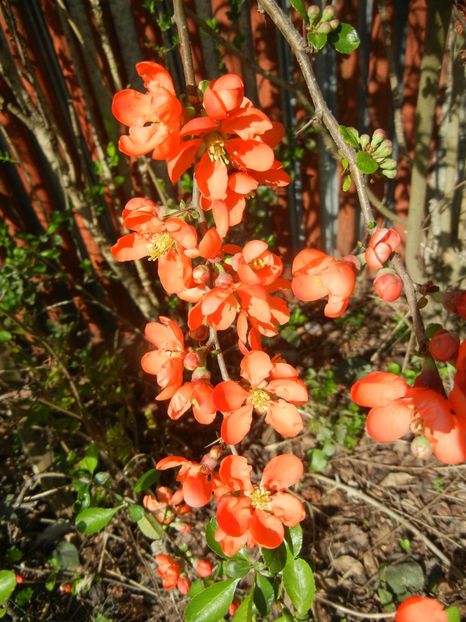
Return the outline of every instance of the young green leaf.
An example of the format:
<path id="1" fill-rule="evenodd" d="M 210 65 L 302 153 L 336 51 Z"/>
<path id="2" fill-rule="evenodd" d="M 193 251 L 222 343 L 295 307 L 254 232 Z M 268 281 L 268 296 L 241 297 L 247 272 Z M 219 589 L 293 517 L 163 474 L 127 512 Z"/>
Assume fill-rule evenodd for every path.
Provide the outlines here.
<path id="1" fill-rule="evenodd" d="M 351 176 L 349 175 L 347 175 L 344 179 L 342 186 L 342 188 L 343 192 L 347 192 L 350 189 L 351 185 Z"/>
<path id="2" fill-rule="evenodd" d="M 92 443 L 87 449 L 85 453 L 84 457 L 78 464 L 78 468 L 87 472 L 92 476 L 98 464 L 98 452 L 97 447 L 95 443 Z"/>
<path id="3" fill-rule="evenodd" d="M 308 32 L 307 37 L 309 44 L 313 46 L 317 51 L 321 50 L 325 45 L 327 43 L 328 35 L 324 33 Z"/>
<path id="4" fill-rule="evenodd" d="M 340 53 L 349 54 L 358 48 L 360 44 L 360 40 L 357 32 L 355 28 L 349 24 L 345 23 L 342 23 L 337 30 L 329 35 L 329 41 L 334 48 Z"/>
<path id="5" fill-rule="evenodd" d="M 242 578 L 246 576 L 249 572 L 251 568 L 249 561 L 241 559 L 233 559 L 228 561 L 224 563 L 225 572 L 229 577 L 234 578 Z"/>
<path id="6" fill-rule="evenodd" d="M 378 167 L 377 163 L 368 152 L 363 151 L 359 151 L 356 155 L 356 164 L 360 171 L 365 174 L 371 174 L 377 171 Z"/>
<path id="7" fill-rule="evenodd" d="M 133 488 L 134 492 L 138 494 L 146 490 L 158 481 L 159 477 L 159 473 L 154 469 L 150 469 L 143 474 L 138 480 Z"/>
<path id="8" fill-rule="evenodd" d="M 341 136 L 342 136 L 346 143 L 354 149 L 359 149 L 359 132 L 355 128 L 339 125 L 339 132 Z M 345 171 L 348 163 L 346 159 L 346 165 L 343 164 Z"/>
<path id="9" fill-rule="evenodd" d="M 228 609 L 233 600 L 234 595 L 239 579 L 230 579 L 222 582 L 215 583 L 193 597 L 186 609 L 185 614 L 185 618 L 186 622 L 218 622 L 228 611 Z"/>
<path id="10" fill-rule="evenodd" d="M 146 514 L 136 522 L 140 530 L 144 535 L 152 540 L 156 540 L 160 538 L 163 532 L 163 529 L 159 522 L 150 514 Z"/>
<path id="11" fill-rule="evenodd" d="M 93 507 L 82 510 L 76 517 L 75 523 L 78 530 L 86 535 L 90 535 L 101 531 L 111 520 L 114 515 L 121 507 L 121 506 L 114 508 L 109 508 Z"/>
<path id="12" fill-rule="evenodd" d="M 447 614 L 447 621 L 450 622 L 461 622 L 460 613 L 458 608 L 456 607 L 447 607 L 449 608 L 445 609 L 445 613 Z"/>
<path id="13" fill-rule="evenodd" d="M 131 520 L 135 522 L 139 521 L 143 518 L 145 514 L 144 509 L 141 505 L 135 504 L 131 504 L 133 505 L 128 506 L 128 514 Z"/>
<path id="14" fill-rule="evenodd" d="M 313 603 L 316 589 L 313 571 L 307 562 L 302 557 L 288 561 L 283 571 L 283 579 L 285 589 L 290 599 L 297 611 L 299 615 L 303 615 L 309 610 Z"/>
<path id="15" fill-rule="evenodd" d="M 16 586 L 16 576 L 14 572 L 9 570 L 0 570 L 0 605 L 6 602 L 10 597 L 14 590 Z"/>
<path id="16" fill-rule="evenodd" d="M 307 21 L 308 21 L 307 11 L 306 10 L 305 5 L 303 0 L 290 0 L 291 5 L 292 5 L 299 14 Z"/>

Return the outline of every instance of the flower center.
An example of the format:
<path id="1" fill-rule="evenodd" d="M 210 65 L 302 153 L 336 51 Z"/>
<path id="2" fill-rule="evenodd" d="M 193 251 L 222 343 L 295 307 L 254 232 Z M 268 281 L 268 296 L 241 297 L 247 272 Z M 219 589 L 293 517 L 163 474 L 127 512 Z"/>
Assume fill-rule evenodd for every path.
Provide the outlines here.
<path id="1" fill-rule="evenodd" d="M 270 492 L 261 487 L 255 487 L 253 491 L 252 491 L 250 495 L 250 499 L 251 503 L 254 508 L 264 510 L 268 508 L 270 501 Z"/>
<path id="2" fill-rule="evenodd" d="M 267 412 L 270 402 L 270 395 L 263 389 L 256 388 L 250 392 L 249 397 L 251 403 L 255 409 L 259 414 L 264 414 Z"/>
<path id="3" fill-rule="evenodd" d="M 256 270 L 261 270 L 266 264 L 265 260 L 262 258 L 258 258 L 254 260 L 253 260 L 250 265 L 253 270 L 258 271 Z"/>
<path id="4" fill-rule="evenodd" d="M 149 261 L 155 261 L 161 256 L 165 254 L 172 248 L 176 241 L 166 232 L 165 233 L 155 234 L 152 237 L 151 243 L 148 247 L 148 257 Z"/>
<path id="5" fill-rule="evenodd" d="M 216 132 L 213 132 L 208 135 L 206 139 L 207 149 L 208 154 L 211 161 L 221 161 L 225 165 L 229 165 L 229 159 L 225 149 L 225 143 L 224 139 L 220 133 Z"/>
<path id="6" fill-rule="evenodd" d="M 415 415 L 412 419 L 409 427 L 411 432 L 417 435 L 425 434 L 424 433 L 424 427 L 425 429 L 424 421 L 421 416 L 417 415 L 418 416 Z"/>

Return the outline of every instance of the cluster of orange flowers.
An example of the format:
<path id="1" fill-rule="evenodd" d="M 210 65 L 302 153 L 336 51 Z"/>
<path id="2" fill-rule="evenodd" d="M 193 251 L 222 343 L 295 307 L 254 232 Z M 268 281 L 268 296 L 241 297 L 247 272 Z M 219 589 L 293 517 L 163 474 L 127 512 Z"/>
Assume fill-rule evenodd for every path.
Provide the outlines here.
<path id="1" fill-rule="evenodd" d="M 130 131 L 119 140 L 120 151 L 132 157 L 151 153 L 153 159 L 166 160 L 169 177 L 174 184 L 192 165 L 199 194 L 198 205 L 191 205 L 171 214 L 146 197 L 132 198 L 122 213 L 124 227 L 131 230 L 112 246 L 113 257 L 122 262 L 144 258 L 157 262 L 159 280 L 164 290 L 191 304 L 187 319 L 188 335 L 194 346 L 186 346 L 184 330 L 173 320 L 164 316 L 146 325 L 145 337 L 155 347 L 142 357 L 142 369 L 156 377 L 160 390 L 156 400 L 169 400 L 168 416 L 175 421 L 190 410 L 199 424 L 210 425 L 221 412 L 221 440 L 231 447 L 241 442 L 251 430 L 254 412 L 283 437 L 293 438 L 304 429 L 298 406 L 306 403 L 309 395 L 295 368 L 278 356 L 271 358 L 262 348 L 262 336 L 272 337 L 290 318 L 286 296 L 292 291 L 302 302 L 326 299 L 325 316 L 334 318 L 344 313 L 354 289 L 359 260 L 352 256 L 338 260 L 312 248 L 300 251 L 293 261 L 291 279 L 283 277 L 284 265 L 263 240 L 251 240 L 242 247 L 223 242 L 230 228 L 241 223 L 246 203 L 261 183 L 278 189 L 291 181 L 272 151 L 285 134 L 282 125 L 272 121 L 245 97 L 241 78 L 230 73 L 210 82 L 197 106 L 184 107 L 176 95 L 171 75 L 157 63 L 143 62 L 135 66 L 145 85 L 145 94 L 128 88 L 114 95 L 113 113 Z M 287 489 L 297 483 L 303 474 L 303 463 L 291 453 L 275 457 L 266 466 L 259 484 L 251 482 L 251 466 L 240 455 L 230 455 L 219 462 L 223 450 L 217 445 L 197 463 L 182 456 L 168 456 L 157 463 L 158 470 L 179 467 L 177 478 L 182 487 L 175 493 L 160 487 L 156 499 L 147 497 L 143 503 L 165 525 L 174 522 L 190 507 L 201 507 L 216 500 L 218 529 L 215 536 L 226 555 L 232 555 L 245 545 L 275 548 L 284 540 L 284 526 L 293 527 L 305 518 L 303 505 Z M 457 462 L 466 459 L 465 433 L 466 353 L 464 343 L 459 350 L 454 388 L 448 399 L 430 388 L 412 388 L 393 374 L 375 372 L 354 385 L 351 396 L 358 404 L 371 408 L 367 421 L 368 433 L 378 441 L 392 441 L 410 430 L 423 431 L 439 460 Z M 212 384 L 207 359 L 216 347 L 211 331 L 224 331 L 235 324 L 242 356 L 239 379 Z M 370 269 L 382 269 L 401 240 L 393 229 L 380 229 L 372 236 L 364 257 Z M 158 571 L 167 589 L 177 586 L 184 594 L 188 588 L 180 563 L 165 555 L 158 555 Z M 392 301 L 402 292 L 401 280 L 395 275 L 379 274 L 378 295 Z M 204 210 L 211 227 L 189 224 L 195 209 Z M 465 302 L 457 296 L 448 304 L 463 308 Z M 441 351 L 446 338 L 439 334 L 435 348 Z"/>

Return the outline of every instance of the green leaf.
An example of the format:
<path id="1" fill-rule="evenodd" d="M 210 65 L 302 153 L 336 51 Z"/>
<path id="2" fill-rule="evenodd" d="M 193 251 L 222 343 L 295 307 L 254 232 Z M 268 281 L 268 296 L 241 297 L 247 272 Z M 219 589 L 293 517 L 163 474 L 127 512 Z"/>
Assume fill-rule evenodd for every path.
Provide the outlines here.
<path id="1" fill-rule="evenodd" d="M 292 5 L 299 14 L 307 21 L 307 13 L 304 2 L 303 0 L 290 0 L 291 5 Z"/>
<path id="2" fill-rule="evenodd" d="M 144 508 L 140 505 L 136 504 L 131 504 L 133 505 L 128 506 L 128 514 L 131 520 L 135 522 L 137 522 L 143 518 L 145 514 Z"/>
<path id="3" fill-rule="evenodd" d="M 63 570 L 73 570 L 77 568 L 80 564 L 80 559 L 78 550 L 75 545 L 67 541 L 63 541 L 58 544 L 53 552 L 53 558 L 56 559 L 59 568 Z"/>
<path id="4" fill-rule="evenodd" d="M 0 343 L 4 343 L 9 341 L 12 339 L 12 335 L 9 331 L 5 330 L 0 330 Z"/>
<path id="5" fill-rule="evenodd" d="M 139 494 L 149 488 L 158 481 L 159 477 L 159 473 L 154 468 L 147 471 L 140 477 L 136 483 L 133 488 L 134 492 Z"/>
<path id="6" fill-rule="evenodd" d="M 290 599 L 297 611 L 299 615 L 303 615 L 309 610 L 313 603 L 316 589 L 313 571 L 308 563 L 302 558 L 292 560 L 288 561 L 283 571 L 283 579 L 285 589 Z"/>
<path id="7" fill-rule="evenodd" d="M 360 44 L 360 40 L 356 29 L 351 25 L 346 23 L 342 23 L 337 30 L 329 35 L 329 40 L 332 46 L 340 53 L 349 54 L 358 48 Z"/>
<path id="8" fill-rule="evenodd" d="M 114 515 L 121 507 L 121 506 L 114 508 L 109 508 L 93 507 L 82 510 L 76 517 L 75 523 L 78 530 L 86 535 L 90 535 L 101 531 L 111 520 Z"/>
<path id="9" fill-rule="evenodd" d="M 95 443 L 94 443 L 88 447 L 85 453 L 84 458 L 77 464 L 78 468 L 87 472 L 92 476 L 98 464 L 98 452 L 97 447 Z"/>
<path id="10" fill-rule="evenodd" d="M 448 622 L 461 622 L 459 609 L 455 607 L 447 607 L 449 608 L 445 609 L 445 613 L 447 614 L 447 618 Z"/>
<path id="11" fill-rule="evenodd" d="M 188 594 L 189 597 L 192 598 L 199 593 L 205 589 L 204 582 L 201 580 L 197 580 L 192 583 L 191 584 Z"/>
<path id="12" fill-rule="evenodd" d="M 215 517 L 208 522 L 205 533 L 206 541 L 209 547 L 215 554 L 224 559 L 230 559 L 223 552 L 221 546 L 215 539 L 214 535 L 216 530 L 218 526 Z"/>
<path id="13" fill-rule="evenodd" d="M 225 574 L 230 577 L 235 579 L 244 577 L 248 574 L 251 569 L 251 565 L 248 560 L 238 559 L 233 559 L 224 563 Z"/>
<path id="14" fill-rule="evenodd" d="M 356 164 L 360 171 L 365 174 L 371 174 L 377 171 L 379 167 L 377 163 L 368 152 L 363 151 L 359 151 L 356 155 Z"/>
<path id="15" fill-rule="evenodd" d="M 261 548 L 261 552 L 265 563 L 272 574 L 276 574 L 282 570 L 286 563 L 287 555 L 286 547 L 283 542 L 280 546 L 274 549 L 269 549 Z"/>
<path id="16" fill-rule="evenodd" d="M 138 527 L 143 534 L 147 537 L 153 540 L 156 540 L 160 538 L 163 532 L 163 529 L 159 522 L 150 514 L 146 514 L 142 517 L 137 522 Z"/>
<path id="17" fill-rule="evenodd" d="M 238 581 L 238 579 L 231 579 L 221 582 L 215 583 L 204 590 L 192 598 L 185 611 L 185 618 L 186 622 L 218 622 L 228 611 L 229 606 L 232 602 Z"/>
<path id="18" fill-rule="evenodd" d="M 10 597 L 14 590 L 16 586 L 16 576 L 14 572 L 9 570 L 0 570 L 0 605 L 6 602 Z"/>
<path id="19" fill-rule="evenodd" d="M 341 136 L 342 136 L 346 143 L 354 149 L 359 149 L 359 132 L 355 128 L 341 125 L 339 125 L 339 132 Z M 346 159 L 346 167 L 343 164 L 345 171 L 348 165 L 348 161 Z"/>
<path id="20" fill-rule="evenodd" d="M 351 176 L 349 175 L 347 175 L 344 179 L 342 186 L 342 188 L 343 192 L 347 192 L 350 189 L 351 185 Z"/>
<path id="21" fill-rule="evenodd" d="M 94 477 L 94 480 L 96 484 L 102 486 L 110 479 L 110 475 L 109 473 L 104 471 L 99 471 L 101 472 L 96 473 Z"/>
<path id="22" fill-rule="evenodd" d="M 242 602 L 236 611 L 232 619 L 232 622 L 252 622 L 253 618 L 252 614 L 253 602 L 253 592 L 251 591 L 248 595 Z"/>
<path id="23" fill-rule="evenodd" d="M 288 548 L 293 557 L 296 558 L 299 554 L 301 550 L 303 541 L 303 532 L 301 527 L 299 524 L 294 527 L 286 528 L 286 533 L 285 537 Z"/>
<path id="24" fill-rule="evenodd" d="M 288 609 L 285 609 L 280 617 L 275 620 L 275 622 L 295 622 L 295 619 L 289 611 Z"/>
<path id="25" fill-rule="evenodd" d="M 258 574 L 256 578 L 256 583 L 253 594 L 254 598 L 254 603 L 260 614 L 264 616 L 268 615 L 271 611 L 272 606 L 275 599 L 275 594 L 273 586 L 267 578 L 262 575 Z"/>
<path id="26" fill-rule="evenodd" d="M 420 564 L 414 561 L 408 561 L 392 564 L 387 566 L 382 574 L 383 578 L 395 594 L 399 595 L 408 592 L 415 592 L 422 591 L 425 581 L 424 571 Z"/>
<path id="27" fill-rule="evenodd" d="M 316 472 L 321 472 L 326 468 L 328 464 L 328 460 L 325 454 L 322 449 L 316 448 L 310 451 L 311 460 L 310 465 L 311 469 Z"/>
<path id="28" fill-rule="evenodd" d="M 308 32 L 307 37 L 309 44 L 313 46 L 317 51 L 321 50 L 325 45 L 327 43 L 328 35 L 324 33 Z"/>
<path id="29" fill-rule="evenodd" d="M 15 598 L 15 602 L 18 607 L 24 607 L 31 601 L 34 591 L 31 587 L 27 587 L 22 589 L 16 594 Z"/>

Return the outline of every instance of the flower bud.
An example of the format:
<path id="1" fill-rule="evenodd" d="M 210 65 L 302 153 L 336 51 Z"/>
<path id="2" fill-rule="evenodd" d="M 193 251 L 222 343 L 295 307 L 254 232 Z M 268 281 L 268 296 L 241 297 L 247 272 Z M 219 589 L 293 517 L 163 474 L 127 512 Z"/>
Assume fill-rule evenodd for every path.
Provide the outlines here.
<path id="1" fill-rule="evenodd" d="M 188 578 L 184 577 L 180 577 L 177 582 L 177 587 L 180 592 L 184 595 L 185 595 L 189 592 L 190 588 L 190 582 Z"/>
<path id="2" fill-rule="evenodd" d="M 401 279 L 397 274 L 385 273 L 376 277 L 373 284 L 376 294 L 383 300 L 387 302 L 392 302 L 398 299 L 403 289 L 403 285 Z"/>
<path id="3" fill-rule="evenodd" d="M 311 24 L 312 25 L 318 22 L 320 18 L 321 14 L 321 11 L 318 5 L 313 5 L 308 8 L 307 12 L 309 20 Z"/>
<path id="4" fill-rule="evenodd" d="M 238 599 L 235 599 L 231 604 L 229 607 L 228 612 L 230 616 L 234 616 L 235 613 L 241 603 L 240 602 Z"/>
<path id="5" fill-rule="evenodd" d="M 368 134 L 361 134 L 359 138 L 359 143 L 362 149 L 364 149 L 368 146 L 370 142 L 370 138 Z"/>
<path id="6" fill-rule="evenodd" d="M 386 136 L 385 132 L 381 129 L 376 129 L 378 130 L 375 130 L 372 136 L 371 144 L 371 148 L 374 150 L 385 140 Z"/>
<path id="7" fill-rule="evenodd" d="M 316 32 L 320 34 L 329 34 L 331 31 L 332 30 L 330 24 L 327 22 L 321 22 L 317 27 Z"/>
<path id="8" fill-rule="evenodd" d="M 200 577 L 205 578 L 211 576 L 213 572 L 213 566 L 210 560 L 205 559 L 201 559 L 196 563 L 195 567 L 196 571 Z"/>
<path id="9" fill-rule="evenodd" d="M 233 284 L 234 280 L 232 276 L 227 272 L 220 272 L 216 278 L 214 282 L 214 286 L 217 287 L 225 288 L 229 287 Z"/>
<path id="10" fill-rule="evenodd" d="M 436 361 L 445 362 L 455 359 L 457 355 L 460 343 L 459 337 L 443 329 L 438 329 L 432 337 L 429 343 L 429 350 L 432 356 Z"/>
<path id="11" fill-rule="evenodd" d="M 383 142 L 377 147 L 373 153 L 374 157 L 378 158 L 381 157 L 386 157 L 391 155 L 393 147 L 392 141 L 388 140 L 381 141 Z"/>
<path id="12" fill-rule="evenodd" d="M 199 265 L 194 268 L 192 274 L 194 282 L 198 284 L 204 284 L 208 282 L 210 275 L 210 271 L 208 267 L 204 265 Z"/>
<path id="13" fill-rule="evenodd" d="M 392 170 L 396 169 L 397 164 L 396 160 L 395 160 L 391 158 L 386 158 L 380 164 L 382 169 L 387 170 Z"/>
<path id="14" fill-rule="evenodd" d="M 423 460 L 427 460 L 431 457 L 432 453 L 432 448 L 428 440 L 423 436 L 418 436 L 411 442 L 411 451 L 414 456 L 419 459 Z"/>
<path id="15" fill-rule="evenodd" d="M 202 325 L 197 328 L 189 331 L 188 333 L 190 338 L 196 341 L 204 341 L 208 338 L 209 334 L 209 329 L 206 325 Z"/>
<path id="16" fill-rule="evenodd" d="M 189 371 L 193 371 L 197 369 L 201 364 L 201 359 L 198 353 L 193 350 L 189 350 L 185 355 L 184 360 L 184 368 Z"/>
<path id="17" fill-rule="evenodd" d="M 338 19 L 334 19 L 329 22 L 329 26 L 330 25 L 332 31 L 336 30 L 340 25 L 340 20 Z"/>
<path id="18" fill-rule="evenodd" d="M 211 375 L 210 371 L 205 367 L 201 366 L 198 366 L 198 367 L 194 369 L 192 376 L 192 381 L 199 380 L 205 380 L 210 381 Z"/>
<path id="19" fill-rule="evenodd" d="M 328 22 L 332 20 L 335 16 L 335 9 L 332 5 L 328 5 L 323 9 L 321 21 Z"/>

